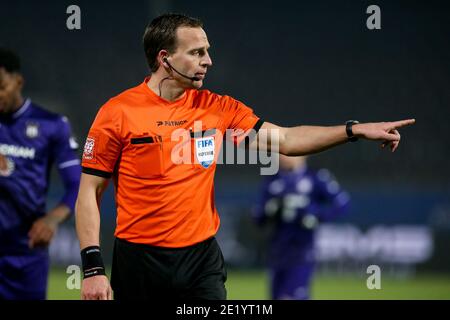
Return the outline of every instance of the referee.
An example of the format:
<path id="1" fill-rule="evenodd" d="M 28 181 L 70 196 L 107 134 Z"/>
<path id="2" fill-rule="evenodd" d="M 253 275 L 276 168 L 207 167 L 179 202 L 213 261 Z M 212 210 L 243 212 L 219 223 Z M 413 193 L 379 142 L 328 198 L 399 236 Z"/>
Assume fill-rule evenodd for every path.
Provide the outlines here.
<path id="1" fill-rule="evenodd" d="M 146 28 L 143 38 L 144 51 L 152 73 L 142 83 L 112 98 L 100 108 L 86 139 L 82 162 L 82 175 L 76 207 L 76 224 L 81 250 L 84 278 L 81 291 L 82 299 L 113 299 L 119 299 L 226 299 L 224 259 L 215 237 L 219 227 L 219 218 L 214 202 L 213 182 L 217 156 L 222 140 L 221 133 L 231 129 L 237 132 L 259 132 L 273 130 L 278 131 L 278 141 L 257 142 L 264 139 L 253 139 L 250 148 L 267 148 L 274 143 L 278 143 L 279 152 L 285 155 L 294 156 L 315 153 L 360 138 L 382 141 L 383 146 L 390 145 L 392 152 L 397 149 L 400 139 L 398 128 L 414 123 L 413 119 L 404 121 L 362 124 L 351 120 L 344 125 L 329 127 L 309 126 L 281 127 L 260 119 L 251 109 L 238 100 L 200 89 L 212 62 L 208 52 L 209 43 L 201 21 L 179 14 L 165 14 L 154 19 Z M 98 209 L 102 194 L 111 178 L 114 184 L 117 213 L 111 282 L 106 278 L 99 245 L 100 214 Z M 180 142 L 173 137 L 176 132 L 189 132 L 180 136 L 183 153 L 179 152 Z M 245 139 L 245 134 L 236 134 L 234 142 L 238 144 Z M 182 154 L 183 162 L 173 155 Z"/>

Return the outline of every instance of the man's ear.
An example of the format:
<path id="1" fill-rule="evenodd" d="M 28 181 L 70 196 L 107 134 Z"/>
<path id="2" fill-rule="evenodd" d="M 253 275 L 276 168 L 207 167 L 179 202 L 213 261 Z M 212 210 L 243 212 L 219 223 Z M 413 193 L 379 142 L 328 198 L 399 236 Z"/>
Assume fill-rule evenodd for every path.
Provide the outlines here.
<path id="1" fill-rule="evenodd" d="M 166 60 L 168 58 L 169 54 L 167 50 L 161 50 L 158 55 L 158 59 L 161 65 L 166 68 L 169 68 L 169 66 Z"/>

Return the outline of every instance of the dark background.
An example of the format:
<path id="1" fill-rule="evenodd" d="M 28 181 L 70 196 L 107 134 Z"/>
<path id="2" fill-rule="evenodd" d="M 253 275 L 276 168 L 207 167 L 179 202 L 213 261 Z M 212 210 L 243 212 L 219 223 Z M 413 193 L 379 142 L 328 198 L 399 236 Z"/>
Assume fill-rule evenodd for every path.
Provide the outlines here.
<path id="1" fill-rule="evenodd" d="M 447 1 L 375 1 L 381 8 L 382 30 L 366 29 L 366 9 L 372 1 L 245 1 L 241 2 L 183 1 L 38 1 L 2 1 L 0 5 L 0 44 L 17 50 L 22 57 L 26 83 L 25 94 L 50 109 L 67 114 L 79 139 L 83 142 L 97 109 L 111 97 L 141 82 L 148 73 L 141 43 L 141 38 L 146 24 L 160 13 L 168 11 L 185 13 L 202 19 L 211 44 L 212 67 L 205 82 L 205 88 L 235 97 L 253 108 L 256 114 L 269 121 L 284 126 L 303 124 L 327 125 L 340 124 L 349 119 L 364 121 L 386 121 L 414 117 L 418 124 L 402 131 L 404 140 L 395 155 L 380 151 L 377 144 L 363 142 L 331 150 L 312 159 L 319 166 L 332 166 L 335 173 L 345 183 L 382 184 L 388 179 L 391 184 L 400 184 L 418 188 L 448 188 L 450 175 L 448 161 L 450 128 L 448 124 L 450 95 L 450 7 Z M 66 27 L 66 7 L 76 3 L 81 9 L 81 30 L 70 31 Z M 234 175 L 241 177 L 248 171 L 235 167 L 219 170 L 218 177 Z M 258 179 L 251 169 L 244 179 Z"/>
<path id="2" fill-rule="evenodd" d="M 402 143 L 395 154 L 380 149 L 379 144 L 365 141 L 345 145 L 311 157 L 311 165 L 329 168 L 355 199 L 352 214 L 353 220 L 364 226 L 379 222 L 430 224 L 430 220 L 449 222 L 450 169 L 448 163 L 450 129 L 448 125 L 450 114 L 450 5 L 447 1 L 146 1 L 0 1 L 0 45 L 15 49 L 21 54 L 26 81 L 25 94 L 44 106 L 69 117 L 81 146 L 98 108 L 111 97 L 143 81 L 148 72 L 141 43 L 141 38 L 146 25 L 151 19 L 164 12 L 179 12 L 201 18 L 209 38 L 213 63 L 204 88 L 242 100 L 264 119 L 282 126 L 292 126 L 301 124 L 328 125 L 342 124 L 350 118 L 362 121 L 385 121 L 415 118 L 418 123 L 402 130 Z M 238 207 L 248 208 L 256 192 L 256 186 L 261 179 L 258 166 L 236 165 L 218 166 L 216 177 L 216 197 L 219 208 L 223 207 L 222 216 Z M 76 3 L 81 9 L 81 30 L 70 31 L 66 27 L 66 7 Z M 368 30 L 366 9 L 371 3 L 381 7 L 381 30 Z"/>

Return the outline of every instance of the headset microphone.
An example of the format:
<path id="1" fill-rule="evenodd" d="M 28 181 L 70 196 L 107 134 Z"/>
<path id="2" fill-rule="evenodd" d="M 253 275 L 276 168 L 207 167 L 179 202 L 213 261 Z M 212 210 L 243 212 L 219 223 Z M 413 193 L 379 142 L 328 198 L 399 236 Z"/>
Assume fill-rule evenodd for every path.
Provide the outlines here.
<path id="1" fill-rule="evenodd" d="M 181 73 L 177 70 L 169 63 L 167 58 L 164 58 L 163 61 L 167 63 L 170 69 L 175 71 L 177 73 L 183 77 L 188 79 L 192 81 L 200 81 L 201 79 L 197 77 L 193 76 L 194 77 L 190 77 Z"/>

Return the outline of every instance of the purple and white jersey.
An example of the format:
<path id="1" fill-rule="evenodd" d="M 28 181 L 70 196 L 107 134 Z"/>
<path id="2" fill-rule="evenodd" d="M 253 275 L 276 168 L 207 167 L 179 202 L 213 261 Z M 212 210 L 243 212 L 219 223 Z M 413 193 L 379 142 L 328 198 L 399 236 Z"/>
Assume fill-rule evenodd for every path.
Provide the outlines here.
<path id="1" fill-rule="evenodd" d="M 258 201 L 252 213 L 255 220 L 259 225 L 270 221 L 274 228 L 269 250 L 268 263 L 273 267 L 290 267 L 301 263 L 314 261 L 314 231 L 320 223 L 332 220 L 347 211 L 349 204 L 349 196 L 340 186 L 328 170 L 324 169 L 314 171 L 306 167 L 303 167 L 294 171 L 288 171 L 280 170 L 276 175 L 270 176 L 264 180 Z"/>
<path id="2" fill-rule="evenodd" d="M 80 167 L 80 162 L 75 152 L 77 144 L 71 135 L 70 125 L 65 117 L 45 110 L 27 99 L 19 110 L 9 115 L 0 115 L 0 154 L 6 157 L 7 165 L 6 169 L 0 170 L 0 252 L 17 252 L 26 251 L 28 240 L 27 234 L 33 222 L 39 217 L 43 216 L 46 211 L 46 201 L 51 165 L 56 164 L 65 185 L 74 185 L 78 177 L 74 178 Z M 76 193 L 67 191 L 61 202 L 73 209 L 76 198 Z"/>

